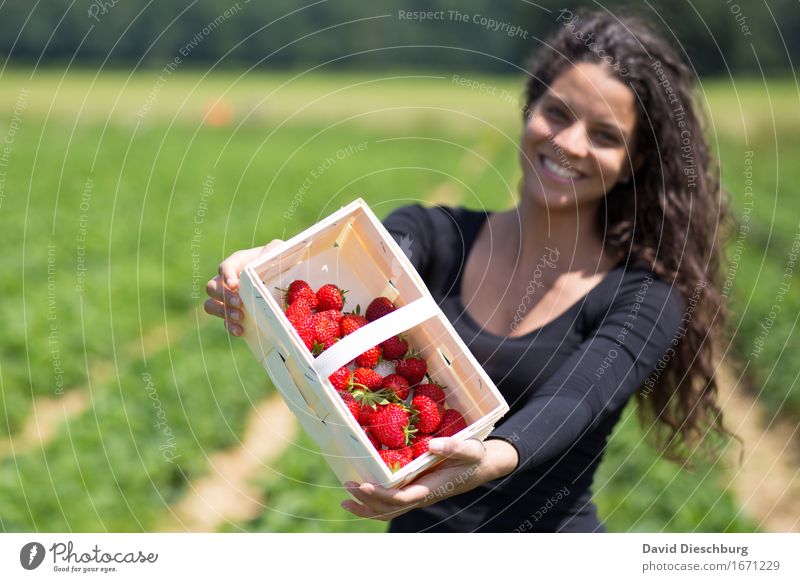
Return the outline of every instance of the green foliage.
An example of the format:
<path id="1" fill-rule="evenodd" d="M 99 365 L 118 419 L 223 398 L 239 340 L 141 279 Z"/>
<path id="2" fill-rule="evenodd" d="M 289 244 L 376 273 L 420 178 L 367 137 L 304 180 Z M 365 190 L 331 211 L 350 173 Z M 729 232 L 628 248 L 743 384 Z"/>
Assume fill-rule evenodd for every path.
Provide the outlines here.
<path id="1" fill-rule="evenodd" d="M 676 464 L 659 457 L 654 448 L 643 440 L 641 429 L 635 415 L 635 405 L 631 404 L 627 408 L 609 441 L 605 459 L 596 475 L 593 488 L 600 516 L 609 531 L 622 532 L 752 532 L 758 529 L 754 523 L 742 515 L 728 490 L 729 485 L 726 481 L 730 469 L 722 459 L 715 462 L 696 462 L 696 466 L 691 473 Z"/>

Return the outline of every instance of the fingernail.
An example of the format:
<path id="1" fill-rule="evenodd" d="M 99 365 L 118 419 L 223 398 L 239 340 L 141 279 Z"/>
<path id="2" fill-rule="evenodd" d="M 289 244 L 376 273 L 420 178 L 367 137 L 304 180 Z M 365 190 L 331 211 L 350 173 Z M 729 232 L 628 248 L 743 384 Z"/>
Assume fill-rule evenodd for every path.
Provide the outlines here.
<path id="1" fill-rule="evenodd" d="M 430 444 L 429 442 L 429 451 L 433 453 L 439 453 L 443 452 L 444 448 L 442 443 L 435 442 L 431 442 Z"/>
<path id="2" fill-rule="evenodd" d="M 230 296 L 230 301 L 231 305 L 238 307 L 241 306 L 241 301 L 239 297 L 235 295 Z"/>
<path id="3" fill-rule="evenodd" d="M 241 313 L 238 311 L 234 310 L 230 310 L 229 313 L 231 319 L 238 321 L 241 319 Z"/>
<path id="4" fill-rule="evenodd" d="M 236 280 L 233 278 L 228 278 L 226 281 L 227 286 L 232 289 L 235 285 L 236 284 Z"/>

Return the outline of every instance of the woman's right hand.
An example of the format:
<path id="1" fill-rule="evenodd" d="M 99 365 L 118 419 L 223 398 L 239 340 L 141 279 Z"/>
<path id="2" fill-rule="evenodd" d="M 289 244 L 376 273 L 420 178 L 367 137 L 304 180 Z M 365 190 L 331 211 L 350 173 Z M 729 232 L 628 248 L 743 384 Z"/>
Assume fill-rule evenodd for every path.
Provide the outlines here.
<path id="1" fill-rule="evenodd" d="M 222 318 L 229 333 L 235 336 L 241 336 L 244 332 L 244 314 L 242 301 L 238 294 L 240 273 L 246 265 L 284 241 L 278 238 L 263 246 L 237 251 L 225 259 L 219 266 L 219 274 L 207 282 L 206 291 L 210 298 L 204 302 L 204 309 L 208 314 Z"/>

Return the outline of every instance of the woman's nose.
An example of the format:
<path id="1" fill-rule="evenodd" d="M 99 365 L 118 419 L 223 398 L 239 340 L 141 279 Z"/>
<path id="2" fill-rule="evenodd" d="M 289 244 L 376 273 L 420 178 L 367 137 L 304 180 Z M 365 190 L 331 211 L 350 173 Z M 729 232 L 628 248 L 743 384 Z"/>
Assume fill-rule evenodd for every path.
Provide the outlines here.
<path id="1" fill-rule="evenodd" d="M 588 137 L 584 127 L 581 123 L 576 121 L 568 126 L 561 129 L 553 138 L 553 142 L 557 149 L 562 149 L 565 155 L 581 158 L 586 156 L 589 150 Z"/>

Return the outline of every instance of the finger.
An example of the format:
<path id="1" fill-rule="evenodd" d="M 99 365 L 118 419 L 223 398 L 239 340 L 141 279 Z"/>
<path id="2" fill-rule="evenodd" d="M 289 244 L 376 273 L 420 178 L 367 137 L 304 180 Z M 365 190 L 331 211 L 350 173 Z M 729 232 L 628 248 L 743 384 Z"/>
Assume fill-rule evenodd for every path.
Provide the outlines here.
<path id="1" fill-rule="evenodd" d="M 209 299 L 204 302 L 204 309 L 207 314 L 218 317 L 225 319 L 225 307 L 221 302 L 214 299 Z"/>
<path id="2" fill-rule="evenodd" d="M 221 263 L 219 267 L 219 276 L 231 290 L 236 290 L 238 287 L 239 274 L 248 261 L 242 259 L 246 252 L 242 251 L 237 251 Z"/>
<path id="3" fill-rule="evenodd" d="M 340 504 L 342 508 L 360 517 L 370 519 L 377 519 L 383 521 L 388 521 L 401 514 L 399 511 L 393 514 L 389 514 L 384 512 L 376 512 L 369 507 L 352 500 L 346 500 Z"/>
<path id="4" fill-rule="evenodd" d="M 401 489 L 387 488 L 369 483 L 365 483 L 361 485 L 361 490 L 368 495 L 371 499 L 375 499 L 389 506 L 403 506 L 416 505 L 425 500 L 430 491 L 429 487 L 422 485 L 412 484 Z"/>
<path id="5" fill-rule="evenodd" d="M 455 460 L 476 463 L 481 461 L 485 452 L 485 448 L 482 442 L 472 438 L 463 440 L 457 439 L 450 437 L 433 438 L 429 443 L 429 451 L 434 454 Z"/>
<path id="6" fill-rule="evenodd" d="M 225 326 L 228 332 L 232 335 L 238 337 L 244 334 L 244 330 L 242 326 L 226 320 L 225 322 Z"/>
<path id="7" fill-rule="evenodd" d="M 211 297 L 233 307 L 241 307 L 242 303 L 238 294 L 230 290 L 222 281 L 221 276 L 216 276 L 207 282 L 206 289 L 206 293 Z"/>
<path id="8" fill-rule="evenodd" d="M 204 302 L 204 309 L 208 314 L 222 318 L 230 322 L 238 324 L 244 320 L 244 312 L 226 305 L 221 302 L 214 299 L 209 299 Z"/>
<path id="9" fill-rule="evenodd" d="M 360 485 L 347 483 L 346 489 L 353 497 L 364 505 L 372 510 L 377 514 L 389 514 L 398 510 L 397 505 L 390 504 L 383 501 L 374 494 L 374 485 L 366 483 Z"/>

